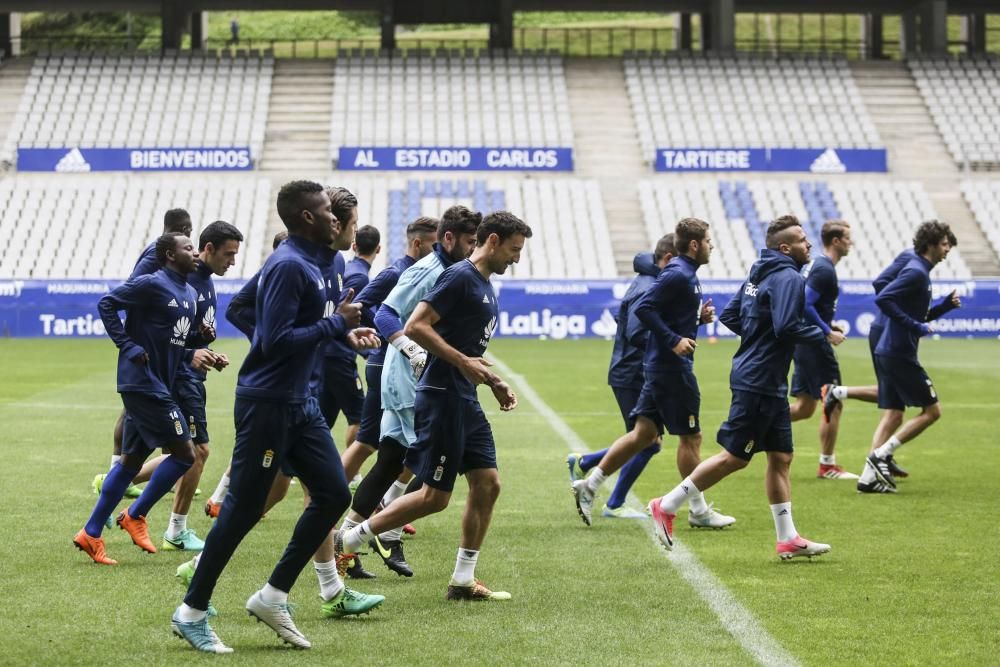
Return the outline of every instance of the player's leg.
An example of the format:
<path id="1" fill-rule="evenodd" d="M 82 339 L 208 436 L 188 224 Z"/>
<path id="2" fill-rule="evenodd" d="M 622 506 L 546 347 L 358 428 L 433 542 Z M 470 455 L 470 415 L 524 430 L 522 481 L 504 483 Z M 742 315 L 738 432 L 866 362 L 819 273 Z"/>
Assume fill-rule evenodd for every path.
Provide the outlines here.
<path id="1" fill-rule="evenodd" d="M 795 400 L 790 406 L 790 417 L 793 422 L 808 419 L 812 417 L 816 409 L 817 401 L 807 394 L 802 394 L 794 395 Z"/>
<path id="2" fill-rule="evenodd" d="M 644 519 L 648 518 L 645 513 L 625 506 L 628 493 L 651 459 L 661 448 L 661 440 L 658 436 L 648 446 L 632 456 L 620 470 L 613 490 L 602 511 L 602 516 L 609 518 L 625 518 Z M 631 414 L 638 402 L 641 391 L 641 384 L 636 387 L 611 387 L 625 425 L 626 431 L 631 431 L 634 424 Z M 570 469 L 571 481 L 575 481 L 576 477 L 573 464 L 574 456 L 578 458 L 580 471 L 584 473 L 599 464 L 608 450 L 582 456 L 571 454 L 566 461 Z"/>
<path id="3" fill-rule="evenodd" d="M 142 484 L 149 481 L 158 466 L 167 458 L 168 454 L 167 453 L 163 453 L 155 457 L 149 459 L 145 461 L 133 480 L 133 484 Z"/>
<path id="4" fill-rule="evenodd" d="M 811 395 L 811 385 L 815 383 L 815 376 L 817 371 L 816 352 L 812 346 L 796 345 L 793 355 L 794 363 L 790 392 L 795 399 L 790 407 L 790 417 L 793 422 L 808 419 L 814 414 L 816 407 L 816 400 L 819 396 L 818 389 L 815 396 Z"/>
<path id="5" fill-rule="evenodd" d="M 188 417 L 189 434 L 194 444 L 194 463 L 181 479 L 177 487 L 177 492 L 174 498 L 169 524 L 164 534 L 161 548 L 169 550 L 178 550 L 199 551 L 205 545 L 192 528 L 188 528 L 187 521 L 191 505 L 196 493 L 210 451 L 207 427 L 206 403 L 207 399 L 204 382 L 179 378 L 175 384 L 175 394 L 181 408 Z"/>
<path id="6" fill-rule="evenodd" d="M 204 510 L 207 517 L 213 518 L 217 517 L 228 490 L 230 482 L 231 462 L 221 477 L 214 491 L 210 497 L 206 502 Z"/>
<path id="7" fill-rule="evenodd" d="M 108 471 L 120 460 L 122 453 L 122 446 L 123 430 L 126 410 L 122 409 L 117 419 L 113 432 L 113 452 L 110 465 Z M 102 485 L 107 473 L 101 473 L 94 477 L 92 484 L 95 494 L 100 494 Z M 127 487 L 124 498 L 137 498 L 141 492 L 141 489 L 134 482 Z"/>

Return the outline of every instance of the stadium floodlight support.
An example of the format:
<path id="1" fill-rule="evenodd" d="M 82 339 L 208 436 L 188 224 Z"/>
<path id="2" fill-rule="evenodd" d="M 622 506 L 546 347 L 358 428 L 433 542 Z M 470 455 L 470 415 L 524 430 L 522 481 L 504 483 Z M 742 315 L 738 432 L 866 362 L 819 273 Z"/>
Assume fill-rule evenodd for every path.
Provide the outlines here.
<path id="1" fill-rule="evenodd" d="M 0 60 L 9 55 L 15 56 L 20 55 L 20 15 L 16 13 L 0 13 Z"/>

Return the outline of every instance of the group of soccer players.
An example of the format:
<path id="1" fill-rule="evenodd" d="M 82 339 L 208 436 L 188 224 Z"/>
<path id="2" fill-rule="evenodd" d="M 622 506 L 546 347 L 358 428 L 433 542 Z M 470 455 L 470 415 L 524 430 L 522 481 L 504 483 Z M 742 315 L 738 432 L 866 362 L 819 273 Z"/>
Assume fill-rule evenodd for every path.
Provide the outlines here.
<path id="1" fill-rule="evenodd" d="M 776 552 L 782 560 L 826 554 L 831 546 L 802 538 L 793 524 L 789 472 L 793 452 L 791 422 L 810 417 L 821 402 L 819 479 L 854 479 L 861 493 L 895 493 L 897 479 L 908 475 L 894 460 L 893 453 L 936 421 L 941 413 L 934 385 L 916 358 L 919 338 L 933 331 L 929 322 L 962 304 L 954 292 L 930 309 L 930 272 L 958 242 L 948 225 L 932 220 L 917 228 L 911 249 L 902 252 L 873 283 L 879 313 L 868 334 L 878 385 L 870 387 L 843 386 L 834 348 L 846 339 L 835 319 L 838 285 L 835 266 L 852 248 L 849 222 L 830 220 L 821 227 L 822 254 L 812 259 L 810 242 L 797 218 L 783 215 L 768 226 L 764 250 L 718 320 L 741 339 L 729 374 L 732 399 L 728 416 L 716 435 L 722 452 L 701 461 L 700 394 L 693 363 L 698 327 L 716 318 L 711 300 L 703 301 L 696 269 L 708 262 L 713 248 L 708 223 L 694 218 L 681 219 L 674 232 L 660 239 L 652 256 L 638 255 L 634 263 L 637 274 L 621 303 L 608 380 L 629 431 L 605 450 L 592 454 L 571 453 L 567 459 L 576 508 L 585 525 L 591 525 L 596 494 L 608 475 L 621 471 L 612 495 L 602 511 L 604 518 L 652 518 L 656 535 L 667 549 L 674 547 L 674 521 L 679 507 L 688 502 L 690 526 L 722 529 L 736 522 L 705 502 L 704 491 L 748 464 L 755 452 L 767 452 L 765 487 L 776 530 Z M 849 473 L 837 464 L 834 451 L 843 403 L 848 398 L 877 403 L 883 412 L 861 475 Z M 641 512 L 624 505 L 629 490 L 653 454 L 660 451 L 663 430 L 678 437 L 677 462 L 681 482 Z M 789 405 L 787 376 L 793 358 L 795 363 L 791 392 L 795 400 Z M 905 407 L 920 407 L 921 413 L 903 424 Z"/>
<path id="2" fill-rule="evenodd" d="M 504 412 L 516 408 L 516 395 L 482 357 L 497 324 L 498 303 L 489 278 L 517 262 L 532 229 L 513 214 L 500 211 L 483 216 L 462 206 L 451 207 L 440 219 L 420 218 L 407 228 L 407 253 L 369 282 L 368 273 L 380 243 L 375 228 L 356 229 L 358 201 L 348 190 L 295 180 L 279 191 L 276 209 L 288 232 L 275 238 L 274 252 L 230 304 L 226 317 L 250 339 L 250 349 L 238 375 L 235 403 L 236 440 L 229 468 L 204 509 L 216 520 L 203 543 L 185 523 L 208 450 L 204 381 L 209 370 L 227 368 L 227 357 L 208 348 L 215 337 L 216 292 L 211 279 L 233 265 L 243 237 L 233 225 L 220 221 L 205 226 L 195 253 L 190 216 L 177 209 L 166 214 L 165 233 L 148 246 L 130 279 L 100 300 L 99 312 L 118 351 L 118 387 L 125 409 L 111 469 L 94 481 L 99 496 L 90 518 L 73 543 L 99 564 L 114 565 L 101 536 L 119 502 L 130 491 L 137 499 L 117 515 L 117 523 L 143 551 L 155 553 L 146 518 L 153 505 L 177 484 L 175 506 L 162 548 L 202 552 L 177 570 L 189 591 L 172 617 L 172 630 L 200 652 L 231 653 L 207 623 L 216 612 L 210 602 L 216 583 L 241 541 L 269 508 L 283 497 L 293 475 L 302 482 L 306 503 L 287 547 L 267 582 L 247 599 L 246 610 L 297 649 L 311 646 L 289 616 L 288 592 L 311 557 L 318 576 L 324 617 L 366 614 L 385 599 L 347 589 L 343 575 L 368 576 L 355 552 L 369 542 L 395 572 L 413 575 L 401 551 L 400 532 L 409 522 L 447 508 L 457 475 L 464 474 L 470 488 L 454 572 L 445 594 L 448 600 L 504 600 L 510 594 L 492 591 L 475 578 L 475 567 L 500 490 L 493 433 L 476 396 L 476 385 L 487 384 Z M 342 462 L 329 431 L 342 411 L 349 422 L 348 445 Z M 352 496 L 347 482 L 376 450 L 377 459 Z M 354 353 L 367 354 L 368 398 L 363 395 Z M 355 259 L 346 264 L 340 252 L 354 247 Z M 143 466 L 154 449 L 167 453 Z M 351 514 L 334 530 L 349 506 Z"/>

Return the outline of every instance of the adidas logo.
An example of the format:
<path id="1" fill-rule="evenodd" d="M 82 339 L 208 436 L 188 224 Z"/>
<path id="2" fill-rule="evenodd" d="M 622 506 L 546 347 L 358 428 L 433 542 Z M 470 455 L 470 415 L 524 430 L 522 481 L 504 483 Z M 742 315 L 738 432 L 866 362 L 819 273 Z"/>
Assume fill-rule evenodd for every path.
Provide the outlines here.
<path id="1" fill-rule="evenodd" d="M 172 299 L 167 303 L 168 307 L 174 307 L 176 308 L 180 306 L 176 300 L 177 299 Z"/>
<path id="2" fill-rule="evenodd" d="M 78 148 L 74 148 L 58 161 L 55 167 L 55 172 L 68 173 L 72 173 L 91 172 L 91 167 Z"/>
<path id="3" fill-rule="evenodd" d="M 204 302 L 205 300 L 205 299 L 204 295 L 199 294 L 198 301 L 199 302 Z"/>
<path id="4" fill-rule="evenodd" d="M 482 303 L 487 304 L 491 303 L 487 295 L 484 294 L 483 298 Z"/>
<path id="5" fill-rule="evenodd" d="M 845 173 L 847 170 L 834 149 L 828 147 L 810 166 L 811 173 Z"/>

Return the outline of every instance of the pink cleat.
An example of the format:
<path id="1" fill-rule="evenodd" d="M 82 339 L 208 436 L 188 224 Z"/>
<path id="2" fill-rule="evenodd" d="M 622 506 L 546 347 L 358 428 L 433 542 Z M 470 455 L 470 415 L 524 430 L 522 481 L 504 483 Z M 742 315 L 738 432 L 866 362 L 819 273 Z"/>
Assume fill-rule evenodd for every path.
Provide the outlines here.
<path id="1" fill-rule="evenodd" d="M 657 537 L 666 549 L 671 550 L 674 544 L 673 537 L 673 524 L 676 514 L 667 512 L 662 509 L 660 505 L 661 498 L 655 498 L 648 503 L 648 509 L 653 521 L 653 526 Z"/>
<path id="2" fill-rule="evenodd" d="M 798 557 L 811 557 L 821 555 L 829 552 L 831 548 L 829 544 L 816 543 L 808 540 L 797 535 L 794 539 L 781 542 L 780 540 L 776 545 L 776 552 L 782 560 L 788 560 Z"/>

